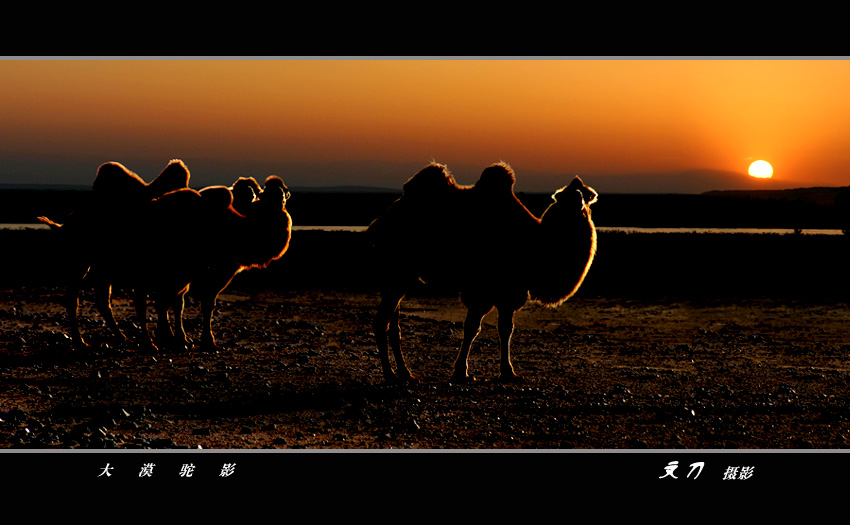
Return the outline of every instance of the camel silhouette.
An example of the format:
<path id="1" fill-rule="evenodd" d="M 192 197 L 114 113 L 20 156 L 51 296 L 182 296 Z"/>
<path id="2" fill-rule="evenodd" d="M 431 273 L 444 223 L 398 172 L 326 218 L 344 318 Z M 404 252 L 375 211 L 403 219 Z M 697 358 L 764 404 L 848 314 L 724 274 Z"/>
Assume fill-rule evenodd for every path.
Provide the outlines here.
<path id="1" fill-rule="evenodd" d="M 59 232 L 63 249 L 78 254 L 70 260 L 72 277 L 65 296 L 72 341 L 79 346 L 88 346 L 79 330 L 78 299 L 84 280 L 91 283 L 95 291 L 95 305 L 110 329 L 122 341 L 128 339 L 118 326 L 111 308 L 111 286 L 118 281 L 133 287 L 136 319 L 143 331 L 141 344 L 156 348 L 146 329 L 146 300 L 148 293 L 153 293 L 157 314 L 157 341 L 161 344 L 186 346 L 190 343 L 183 326 L 184 297 L 191 284 L 200 297 L 204 320 L 201 347 L 217 348 L 211 325 L 217 297 L 239 271 L 267 265 L 284 254 L 289 244 L 292 221 L 284 205 L 290 195 L 279 176 L 269 176 L 262 191 L 254 178 L 240 178 L 233 187 L 215 186 L 198 191 L 184 186 L 164 193 L 146 190 L 151 187 L 168 188 L 168 184 L 156 180 L 148 185 L 127 169 L 129 176 L 120 177 L 112 162 L 95 180 L 105 173 L 113 180 L 108 184 L 99 184 L 94 206 L 71 214 L 64 225 L 43 217 L 38 218 Z M 168 311 L 173 311 L 175 327 L 173 332 L 168 319 Z M 176 180 L 171 169 L 165 178 Z"/>
<path id="2" fill-rule="evenodd" d="M 457 289 L 467 310 L 463 338 L 450 382 L 463 383 L 473 379 L 468 374 L 468 359 L 472 344 L 480 331 L 483 317 L 495 307 L 498 312 L 498 330 L 500 338 L 500 378 L 503 382 L 520 380 L 511 363 L 510 342 L 514 327 L 514 314 L 530 299 L 548 306 L 559 306 L 577 291 L 590 268 L 596 249 L 596 233 L 589 206 L 597 200 L 597 193 L 577 177 L 568 185 L 555 192 L 552 203 L 540 218 L 535 217 L 516 197 L 513 191 L 515 174 L 508 164 L 498 163 L 486 168 L 474 186 L 459 186 L 445 165 L 431 163 L 404 184 L 402 197 L 393 203 L 385 214 L 373 221 L 367 231 L 374 252 L 381 298 L 374 320 L 373 327 L 384 377 L 387 382 L 418 381 L 405 364 L 401 344 L 398 309 L 404 297 L 418 280 L 443 284 Z M 394 372 L 389 355 L 391 346 L 397 367 Z"/>
<path id="3" fill-rule="evenodd" d="M 114 263 L 116 256 L 126 259 L 128 253 L 144 252 L 145 241 L 141 219 L 149 202 L 172 191 L 189 187 L 190 171 L 180 159 L 170 161 L 162 172 L 150 184 L 118 162 L 106 162 L 99 167 L 92 187 L 93 197 L 90 204 L 69 214 L 63 225 L 42 216 L 37 219 L 61 233 L 59 237 L 60 267 L 68 283 L 63 301 L 69 319 L 72 342 L 77 346 L 87 346 L 80 331 L 78 314 L 79 296 L 86 280 L 95 288 L 95 306 L 111 330 L 121 338 L 126 338 L 115 321 L 111 306 L 111 289 L 118 269 Z M 145 302 L 136 293 L 136 307 Z"/>
<path id="4" fill-rule="evenodd" d="M 185 347 L 191 344 L 182 323 L 185 293 L 191 288 L 200 300 L 203 320 L 201 350 L 219 349 L 212 331 L 212 319 L 218 296 L 239 272 L 253 268 L 264 268 L 287 252 L 291 235 L 291 218 L 284 207 L 290 194 L 280 177 L 270 176 L 264 181 L 264 186 L 253 201 L 240 204 L 234 199 L 243 180 L 248 187 L 260 187 L 253 179 L 242 178 L 231 188 L 215 186 L 196 191 L 189 189 L 179 190 L 152 201 L 147 215 L 149 227 L 158 235 L 146 259 L 151 262 L 147 271 L 136 280 L 139 286 L 154 293 L 157 313 L 157 339 L 159 343 Z M 171 330 L 167 313 L 173 311 L 175 329 Z M 238 204 L 244 213 L 235 209 Z"/>

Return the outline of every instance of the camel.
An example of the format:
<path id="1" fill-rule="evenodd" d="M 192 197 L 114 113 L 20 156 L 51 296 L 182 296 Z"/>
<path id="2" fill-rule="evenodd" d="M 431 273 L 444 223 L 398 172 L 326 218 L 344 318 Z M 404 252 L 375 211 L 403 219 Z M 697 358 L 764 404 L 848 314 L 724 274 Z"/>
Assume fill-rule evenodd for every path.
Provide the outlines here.
<path id="1" fill-rule="evenodd" d="M 241 270 L 264 266 L 281 257 L 289 245 L 291 221 L 284 204 L 290 194 L 279 177 L 269 176 L 262 191 L 254 178 L 240 178 L 232 187 L 214 186 L 197 191 L 187 187 L 178 188 L 150 200 L 139 194 L 143 188 L 151 185 L 132 183 L 110 185 L 125 191 L 102 192 L 115 197 L 108 207 L 119 211 L 119 202 L 133 202 L 132 213 L 122 213 L 118 218 L 105 215 L 106 205 L 72 215 L 66 224 L 61 225 L 43 217 L 39 219 L 60 231 L 66 244 L 77 246 L 84 240 L 102 248 L 111 234 L 122 233 L 119 242 L 83 255 L 77 265 L 83 269 L 67 288 L 66 305 L 71 323 L 71 337 L 76 346 L 87 346 L 80 332 L 77 315 L 78 297 L 84 277 L 94 281 L 96 307 L 120 342 L 127 340 L 115 321 L 110 303 L 111 285 L 118 280 L 134 287 L 136 316 L 141 328 L 146 325 L 146 300 L 148 292 L 154 294 L 157 317 L 157 340 L 164 344 L 189 345 L 182 321 L 185 294 L 191 283 L 200 296 L 204 319 L 202 348 L 217 349 L 211 326 L 211 320 L 218 295 Z M 143 329 L 142 345 L 157 349 L 147 332 Z M 176 330 L 172 332 L 168 318 L 168 310 L 173 310 Z"/>
<path id="2" fill-rule="evenodd" d="M 459 186 L 445 165 L 431 163 L 403 184 L 403 194 L 384 215 L 372 222 L 367 231 L 375 256 L 381 299 L 374 318 L 373 327 L 384 377 L 388 383 L 419 381 L 406 366 L 401 347 L 399 308 L 405 296 L 417 281 L 440 283 L 457 288 L 467 311 L 461 345 L 450 381 L 458 385 L 475 379 L 468 374 L 468 359 L 473 342 L 479 333 L 484 316 L 495 308 L 498 313 L 498 330 L 500 338 L 500 381 L 522 381 L 511 363 L 510 342 L 514 327 L 514 314 L 529 300 L 551 307 L 559 306 L 576 292 L 586 276 L 594 258 L 597 240 L 589 206 L 597 201 L 597 193 L 577 178 L 553 194 L 553 202 L 538 219 L 518 200 L 513 191 L 515 174 L 508 164 L 498 163 L 486 168 L 474 186 Z M 394 372 L 389 355 L 391 346 L 397 368 Z"/>
<path id="3" fill-rule="evenodd" d="M 255 200 L 238 202 L 239 187 L 260 188 L 253 178 L 242 178 L 231 188 L 220 186 L 206 188 L 200 191 L 182 190 L 170 193 L 152 202 L 149 216 L 155 232 L 168 232 L 172 223 L 182 224 L 177 236 L 161 236 L 151 249 L 156 264 L 152 265 L 140 285 L 156 294 L 158 340 L 184 346 L 190 344 L 182 323 L 184 297 L 190 288 L 200 298 L 203 322 L 200 348 L 206 352 L 220 349 L 212 332 L 212 318 L 218 296 L 239 272 L 254 268 L 264 268 L 287 252 L 291 235 L 291 219 L 284 205 L 290 194 L 280 177 L 269 175 Z M 169 309 L 174 311 L 175 330 L 170 329 L 167 313 Z M 237 205 L 245 212 L 240 214 Z"/>
<path id="4" fill-rule="evenodd" d="M 60 244 L 68 283 L 63 301 L 70 321 L 71 338 L 75 346 L 82 347 L 88 346 L 80 331 L 78 315 L 79 294 L 86 279 L 93 283 L 96 293 L 96 308 L 105 320 L 110 330 L 121 338 L 126 339 L 115 321 L 111 306 L 111 289 L 114 278 L 109 261 L 120 255 L 144 250 L 143 228 L 139 222 L 146 205 L 152 200 L 172 191 L 188 187 L 190 172 L 182 160 L 176 159 L 170 161 L 161 173 L 150 183 L 145 183 L 141 177 L 117 162 L 106 162 L 99 167 L 92 187 L 93 199 L 89 206 L 71 213 L 63 225 L 44 217 L 37 219 L 61 233 Z M 136 304 L 138 309 L 141 301 L 137 295 Z"/>

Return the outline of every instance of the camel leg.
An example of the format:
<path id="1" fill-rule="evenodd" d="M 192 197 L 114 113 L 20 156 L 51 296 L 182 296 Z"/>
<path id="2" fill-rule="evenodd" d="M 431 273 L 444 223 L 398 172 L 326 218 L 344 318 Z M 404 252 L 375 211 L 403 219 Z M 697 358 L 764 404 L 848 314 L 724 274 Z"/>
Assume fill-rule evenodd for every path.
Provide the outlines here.
<path id="1" fill-rule="evenodd" d="M 96 308 L 105 321 L 108 327 L 120 344 L 129 340 L 121 330 L 116 321 L 114 315 L 111 305 L 111 297 L 112 285 L 106 282 L 100 282 L 95 285 L 95 304 Z"/>
<path id="2" fill-rule="evenodd" d="M 385 380 L 390 383 L 394 383 L 402 379 L 413 378 L 405 364 L 400 346 L 400 331 L 398 323 L 398 310 L 404 294 L 384 292 L 373 321 L 373 329 Z M 399 370 L 407 372 L 407 378 L 399 378 L 393 370 L 389 357 L 389 342 L 392 338 L 394 352 Z M 394 324 L 392 337 L 390 335 L 390 323 Z"/>
<path id="3" fill-rule="evenodd" d="M 223 349 L 216 343 L 212 328 L 212 318 L 216 307 L 218 292 L 214 293 L 205 293 L 201 296 L 202 322 L 203 322 L 202 331 L 201 342 L 200 346 L 203 351 L 215 351 Z"/>
<path id="4" fill-rule="evenodd" d="M 216 343 L 212 328 L 212 319 L 217 303 L 217 298 L 228 286 L 239 270 L 239 266 L 214 268 L 203 277 L 191 285 L 193 290 L 197 292 L 200 299 L 202 314 L 202 331 L 200 349 L 204 351 L 219 351 L 223 348 Z M 184 292 L 189 290 L 188 285 Z"/>
<path id="5" fill-rule="evenodd" d="M 186 333 L 183 321 L 183 316 L 185 305 L 185 290 L 175 298 L 173 305 L 174 316 L 175 318 L 176 336 L 181 341 L 184 348 L 191 348 L 191 342 Z"/>
<path id="6" fill-rule="evenodd" d="M 498 329 L 500 340 L 500 380 L 506 382 L 511 382 L 521 380 L 514 370 L 511 362 L 510 351 L 510 343 L 514 327 L 514 318 L 515 310 L 507 309 L 499 309 L 498 325 Z"/>
<path id="7" fill-rule="evenodd" d="M 392 348 L 396 364 L 396 373 L 399 380 L 403 382 L 419 382 L 419 379 L 412 374 L 405 362 L 401 348 L 401 338 L 399 320 L 399 307 L 396 307 L 392 314 L 388 328 L 387 338 L 390 348 Z"/>
<path id="8" fill-rule="evenodd" d="M 490 306 L 484 307 L 478 306 L 473 307 L 468 307 L 467 314 L 464 324 L 464 331 L 463 338 L 460 350 L 454 364 L 454 372 L 450 380 L 451 383 L 462 384 L 475 379 L 468 376 L 468 359 L 473 342 L 480 332 L 483 318 L 493 308 Z"/>
<path id="9" fill-rule="evenodd" d="M 139 344 L 150 349 L 156 350 L 157 348 L 150 336 L 147 329 L 147 294 L 142 288 L 135 288 L 134 303 L 136 315 L 136 321 L 140 331 L 140 337 Z"/>
<path id="10" fill-rule="evenodd" d="M 88 268 L 79 268 L 78 275 L 71 279 L 70 283 L 67 287 L 64 296 L 63 301 L 69 321 L 69 329 L 73 347 L 84 348 L 89 346 L 82 336 L 79 324 L 78 308 L 79 306 L 79 295 L 88 272 Z"/>
<path id="11" fill-rule="evenodd" d="M 170 302 L 161 291 L 157 291 L 155 299 L 155 306 L 157 317 L 156 337 L 160 346 L 169 345 L 174 337 L 168 317 Z"/>
<path id="12" fill-rule="evenodd" d="M 69 328 L 72 344 L 76 347 L 84 348 L 89 346 L 82 336 L 79 324 L 78 310 L 79 300 L 79 292 L 81 288 L 79 283 L 70 284 L 65 292 L 64 301 L 66 310 L 69 320 Z"/>

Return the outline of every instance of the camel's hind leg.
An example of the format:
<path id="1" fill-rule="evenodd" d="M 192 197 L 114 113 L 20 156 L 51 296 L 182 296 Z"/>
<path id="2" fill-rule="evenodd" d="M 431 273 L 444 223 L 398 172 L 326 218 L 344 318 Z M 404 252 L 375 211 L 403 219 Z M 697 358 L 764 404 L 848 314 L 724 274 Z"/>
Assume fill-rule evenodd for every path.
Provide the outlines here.
<path id="1" fill-rule="evenodd" d="M 78 310 L 80 285 L 73 284 L 68 286 L 63 299 L 69 321 L 69 328 L 72 344 L 76 347 L 88 347 L 89 345 L 82 336 L 79 321 Z"/>
<path id="2" fill-rule="evenodd" d="M 107 282 L 98 282 L 95 286 L 95 304 L 96 308 L 105 321 L 108 327 L 120 344 L 128 340 L 127 336 L 122 332 L 115 319 L 111 304 L 111 298 L 112 286 Z"/>
<path id="3" fill-rule="evenodd" d="M 150 336 L 150 335 L 147 329 L 147 295 L 146 291 L 140 288 L 135 289 L 134 302 L 136 317 L 136 323 L 140 331 L 140 336 L 139 344 L 149 349 L 156 350 L 157 348 Z"/>
<path id="4" fill-rule="evenodd" d="M 474 379 L 468 376 L 468 359 L 473 342 L 480 332 L 483 318 L 492 308 L 492 306 L 472 306 L 468 307 L 467 314 L 464 324 L 464 331 L 463 338 L 460 350 L 454 364 L 454 372 L 450 380 L 451 383 L 462 384 Z"/>
<path id="5" fill-rule="evenodd" d="M 213 293 L 206 292 L 202 293 L 200 298 L 203 322 L 200 348 L 204 351 L 215 351 L 223 349 L 216 343 L 212 328 L 212 318 L 216 307 L 218 295 L 220 291 Z"/>
<path id="6" fill-rule="evenodd" d="M 405 362 L 401 348 L 401 338 L 399 320 L 399 306 L 397 306 L 393 312 L 389 325 L 387 335 L 389 346 L 392 348 L 396 364 L 396 373 L 399 380 L 406 382 L 419 382 L 419 379 L 411 373 Z"/>
<path id="7" fill-rule="evenodd" d="M 522 379 L 516 374 L 512 365 L 510 353 L 510 344 L 512 335 L 514 328 L 514 318 L 515 310 L 508 308 L 503 308 L 498 311 L 499 316 L 498 321 L 498 329 L 500 340 L 500 380 L 508 382 L 518 381 Z"/>
<path id="8" fill-rule="evenodd" d="M 184 297 L 186 289 L 175 294 L 171 293 L 167 294 L 158 293 L 156 298 L 157 322 L 157 338 L 160 343 L 160 346 L 165 345 L 180 349 L 186 349 L 189 344 L 188 338 L 185 332 L 182 319 L 184 306 Z M 175 330 L 172 329 L 168 314 L 170 309 L 173 313 Z"/>
<path id="9" fill-rule="evenodd" d="M 84 348 L 89 346 L 82 336 L 79 321 L 78 309 L 79 307 L 79 295 L 83 285 L 83 282 L 88 272 L 87 268 L 80 270 L 79 275 L 73 278 L 67 287 L 63 299 L 63 301 L 69 321 L 69 330 L 73 346 L 80 348 Z"/>
<path id="10" fill-rule="evenodd" d="M 161 291 L 157 291 L 154 301 L 157 319 L 156 324 L 156 338 L 160 348 L 170 345 L 175 337 L 171 327 L 168 314 L 173 300 L 170 294 L 166 294 Z"/>
<path id="11" fill-rule="evenodd" d="M 418 381 L 406 366 L 400 344 L 399 307 L 404 294 L 400 292 L 391 293 L 384 292 L 373 322 L 373 328 L 379 355 L 385 380 L 392 383 L 399 381 Z M 389 356 L 389 345 L 392 345 L 398 373 L 394 372 Z"/>
<path id="12" fill-rule="evenodd" d="M 191 349 L 191 342 L 186 333 L 183 320 L 183 316 L 185 307 L 185 298 L 186 290 L 184 290 L 175 297 L 173 299 L 172 308 L 174 316 L 175 330 L 175 343 L 185 349 Z"/>

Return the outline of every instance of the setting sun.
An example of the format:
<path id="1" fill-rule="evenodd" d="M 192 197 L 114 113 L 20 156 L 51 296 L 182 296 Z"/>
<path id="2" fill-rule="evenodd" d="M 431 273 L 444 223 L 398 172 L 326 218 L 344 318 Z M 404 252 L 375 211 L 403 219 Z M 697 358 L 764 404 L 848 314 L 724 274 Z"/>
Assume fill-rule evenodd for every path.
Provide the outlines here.
<path id="1" fill-rule="evenodd" d="M 749 175 L 759 178 L 768 178 L 772 177 L 773 173 L 773 169 L 771 165 L 766 161 L 762 160 L 757 160 L 751 164 L 748 171 Z"/>

